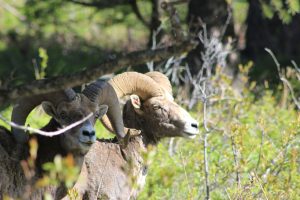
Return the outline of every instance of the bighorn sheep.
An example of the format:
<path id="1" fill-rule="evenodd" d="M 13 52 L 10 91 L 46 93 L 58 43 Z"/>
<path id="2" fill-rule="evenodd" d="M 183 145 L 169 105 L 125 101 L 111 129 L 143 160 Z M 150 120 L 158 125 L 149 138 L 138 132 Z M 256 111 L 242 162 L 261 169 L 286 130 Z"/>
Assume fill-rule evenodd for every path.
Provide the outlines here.
<path id="1" fill-rule="evenodd" d="M 18 197 L 34 199 L 42 199 L 43 191 L 39 189 L 33 193 L 25 193 L 26 185 L 34 183 L 37 179 L 41 177 L 43 173 L 42 166 L 45 162 L 53 161 L 54 156 L 58 154 L 65 156 L 70 153 L 74 156 L 77 165 L 81 166 L 84 156 L 96 139 L 95 131 L 93 126 L 97 118 L 100 118 L 107 112 L 108 117 L 112 122 L 117 131 L 118 137 L 124 138 L 124 127 L 118 99 L 113 88 L 109 84 L 102 82 L 93 83 L 86 87 L 82 93 L 77 94 L 71 89 L 23 99 L 17 103 L 12 112 L 12 121 L 19 124 L 24 125 L 27 117 L 31 110 L 42 102 L 42 106 L 48 115 L 52 116 L 50 122 L 41 130 L 50 131 L 54 131 L 81 119 L 93 112 L 93 116 L 80 125 L 60 135 L 55 136 L 51 138 L 39 135 L 35 135 L 39 146 L 38 148 L 35 167 L 35 175 L 32 180 L 26 180 L 22 169 L 18 160 L 11 158 L 11 154 L 15 154 L 12 150 L 16 144 L 26 150 L 26 143 L 29 139 L 29 136 L 21 130 L 13 129 L 11 134 L 3 128 L 0 129 L 0 155 L 1 159 L 5 164 L 0 165 L 0 194 L 6 194 L 13 197 Z M 55 199 L 59 199 L 67 194 L 63 187 L 53 188 L 49 191 L 55 196 Z"/>
<path id="2" fill-rule="evenodd" d="M 116 76 L 108 82 L 114 87 L 119 98 L 125 95 L 131 95 L 123 110 L 123 117 L 125 126 L 129 128 L 129 132 L 134 135 L 138 134 L 137 136 L 131 137 L 127 148 L 121 149 L 119 145 L 109 141 L 100 140 L 95 143 L 85 157 L 85 159 L 78 182 L 75 184 L 75 188 L 83 199 L 128 199 L 137 195 L 137 191 L 134 191 L 133 186 L 137 184 L 143 185 L 147 172 L 147 167 L 143 162 L 142 151 L 146 151 L 146 147 L 150 144 L 155 145 L 161 138 L 168 137 L 182 137 L 193 138 L 199 133 L 198 122 L 189 115 L 187 111 L 174 102 L 172 95 L 172 89 L 169 80 L 162 74 L 158 72 L 151 72 L 144 75 L 136 72 L 127 72 Z M 103 118 L 107 128 L 111 130 L 113 129 L 107 119 Z"/>

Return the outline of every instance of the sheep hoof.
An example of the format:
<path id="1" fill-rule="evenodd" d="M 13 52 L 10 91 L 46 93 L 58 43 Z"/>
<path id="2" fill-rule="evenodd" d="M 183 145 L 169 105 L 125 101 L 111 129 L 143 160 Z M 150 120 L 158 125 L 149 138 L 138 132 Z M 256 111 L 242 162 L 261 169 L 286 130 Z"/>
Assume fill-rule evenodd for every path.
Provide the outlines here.
<path id="1" fill-rule="evenodd" d="M 130 138 L 137 136 L 138 136 L 142 133 L 141 132 L 140 130 L 132 129 L 128 129 L 128 130 L 124 138 L 118 138 L 119 143 L 121 148 L 124 149 L 127 147 L 130 141 Z"/>
<path id="2" fill-rule="evenodd" d="M 130 137 L 130 133 L 127 133 L 124 138 L 122 138 L 118 139 L 119 143 L 121 148 L 123 149 L 127 148 L 129 141 Z"/>

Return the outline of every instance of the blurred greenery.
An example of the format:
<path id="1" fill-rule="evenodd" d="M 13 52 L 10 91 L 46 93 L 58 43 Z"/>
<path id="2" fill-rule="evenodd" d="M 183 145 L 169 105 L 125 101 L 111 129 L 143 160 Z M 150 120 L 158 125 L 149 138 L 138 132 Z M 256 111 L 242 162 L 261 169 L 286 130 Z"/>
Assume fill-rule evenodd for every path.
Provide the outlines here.
<path id="1" fill-rule="evenodd" d="M 0 81 L 7 82 L 10 86 L 33 80 L 35 76 L 33 60 L 41 61 L 39 58 L 39 48 L 45 49 L 49 58 L 46 72 L 46 77 L 75 72 L 99 63 L 112 53 L 119 52 L 132 47 L 146 44 L 148 33 L 132 12 L 130 6 L 119 6 L 118 9 L 107 9 L 99 11 L 93 8 L 85 7 L 59 0 L 50 1 L 20 0 L 8 0 L 7 3 L 18 11 L 18 15 L 20 15 L 25 19 L 21 20 L 12 13 L 0 6 Z M 143 3 L 143 11 L 150 11 L 150 3 Z"/>

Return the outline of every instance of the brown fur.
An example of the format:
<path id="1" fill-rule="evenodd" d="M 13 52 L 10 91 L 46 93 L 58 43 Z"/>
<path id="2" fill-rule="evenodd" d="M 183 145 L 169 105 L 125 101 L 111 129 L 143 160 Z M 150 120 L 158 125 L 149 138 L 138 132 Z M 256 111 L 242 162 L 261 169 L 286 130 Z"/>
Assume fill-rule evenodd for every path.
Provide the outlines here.
<path id="1" fill-rule="evenodd" d="M 146 147 L 150 144 L 156 145 L 161 138 L 168 137 L 173 137 L 177 136 L 186 137 L 187 135 L 183 133 L 186 117 L 186 111 L 175 103 L 165 99 L 153 97 L 142 103 L 140 111 L 132 105 L 132 100 L 127 102 L 123 110 L 124 123 L 126 127 L 135 128 L 141 130 L 140 135 L 131 138 L 127 148 L 122 151 L 118 144 L 110 143 L 101 141 L 97 141 L 85 157 L 84 165 L 81 172 L 79 181 L 76 183 L 75 187 L 83 199 L 126 199 L 135 198 L 140 190 L 144 185 L 147 172 L 147 166 L 145 166 L 143 159 L 142 152 L 146 153 Z M 132 135 L 136 135 L 137 130 L 130 129 Z M 184 115 L 179 114 L 181 109 Z"/>

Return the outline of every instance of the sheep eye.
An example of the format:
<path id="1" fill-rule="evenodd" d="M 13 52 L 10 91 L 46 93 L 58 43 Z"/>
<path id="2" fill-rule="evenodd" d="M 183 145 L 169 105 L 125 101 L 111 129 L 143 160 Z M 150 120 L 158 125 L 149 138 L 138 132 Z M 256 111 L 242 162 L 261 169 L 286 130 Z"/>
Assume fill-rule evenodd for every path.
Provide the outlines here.
<path id="1" fill-rule="evenodd" d="M 153 109 L 156 110 L 160 109 L 161 107 L 158 105 L 153 105 Z"/>
<path id="2" fill-rule="evenodd" d="M 64 111 L 60 113 L 60 118 L 64 120 L 65 118 L 66 120 L 67 116 L 66 111 L 65 113 Z"/>

